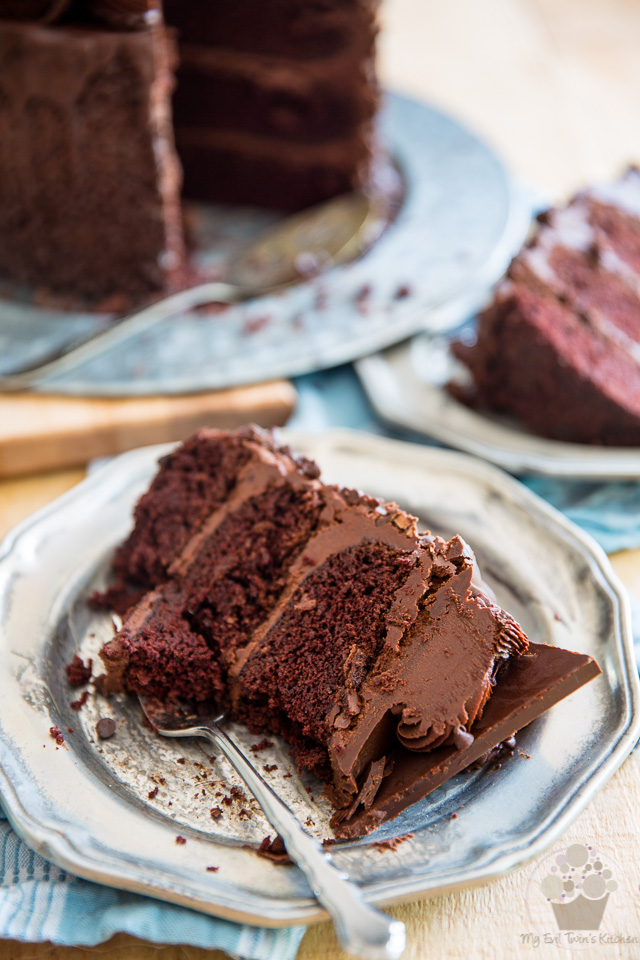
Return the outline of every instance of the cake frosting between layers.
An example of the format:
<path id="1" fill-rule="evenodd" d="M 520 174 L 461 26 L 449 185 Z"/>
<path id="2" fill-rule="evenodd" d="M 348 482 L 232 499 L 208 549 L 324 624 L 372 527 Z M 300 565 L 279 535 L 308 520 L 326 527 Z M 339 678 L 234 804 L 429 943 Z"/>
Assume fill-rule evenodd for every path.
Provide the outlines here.
<path id="1" fill-rule="evenodd" d="M 518 624 L 490 599 L 474 572 L 474 556 L 458 536 L 448 542 L 417 531 L 415 519 L 394 504 L 321 482 L 316 465 L 277 446 L 272 439 L 254 428 L 230 432 L 204 431 L 164 460 L 151 488 L 137 507 L 135 529 L 116 557 L 119 581 L 105 600 L 133 601 L 119 633 L 102 649 L 108 688 L 167 698 L 214 699 L 229 706 L 231 715 L 255 731 L 282 734 L 299 766 L 311 769 L 327 783 L 336 808 L 335 830 L 346 835 L 357 821 L 365 832 L 376 826 L 376 796 L 397 762 L 396 754 L 437 755 L 452 749 L 463 757 L 473 746 L 477 727 L 489 702 L 499 693 L 502 666 L 525 653 L 529 642 Z M 183 514 L 177 490 L 196 475 L 201 495 L 190 518 Z M 157 535 L 172 511 L 180 517 L 164 544 Z M 153 568 L 147 547 L 160 544 L 162 563 Z M 148 591 L 135 603 L 136 586 L 143 578 Z"/>

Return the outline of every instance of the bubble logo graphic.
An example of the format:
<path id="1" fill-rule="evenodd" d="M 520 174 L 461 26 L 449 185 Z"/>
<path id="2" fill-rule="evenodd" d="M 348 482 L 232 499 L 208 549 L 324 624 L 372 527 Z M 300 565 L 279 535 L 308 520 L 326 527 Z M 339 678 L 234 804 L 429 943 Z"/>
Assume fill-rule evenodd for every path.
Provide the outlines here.
<path id="1" fill-rule="evenodd" d="M 574 842 L 562 852 L 553 854 L 538 865 L 530 880 L 527 891 L 527 899 L 530 914 L 536 925 L 543 922 L 544 912 L 543 904 L 551 907 L 559 931 L 597 931 L 600 927 L 609 898 L 618 888 L 618 883 L 614 877 L 610 862 L 593 846 Z"/>

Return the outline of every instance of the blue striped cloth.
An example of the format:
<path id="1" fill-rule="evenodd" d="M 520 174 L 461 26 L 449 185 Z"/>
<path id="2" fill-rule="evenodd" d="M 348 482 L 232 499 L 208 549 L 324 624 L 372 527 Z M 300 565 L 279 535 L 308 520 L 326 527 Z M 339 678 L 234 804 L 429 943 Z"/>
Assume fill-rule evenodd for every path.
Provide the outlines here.
<path id="1" fill-rule="evenodd" d="M 65 873 L 28 849 L 18 838 L 0 812 L 0 938 L 32 942 L 49 941 L 61 945 L 95 945 L 122 931 L 157 943 L 180 944 L 222 949 L 231 955 L 252 960 L 293 960 L 305 930 L 300 927 L 280 930 L 238 925 L 180 907 L 81 880 Z M 607 551 L 640 546 L 640 483 L 608 483 L 594 484 L 546 478 L 524 478 L 524 482 L 594 536 Z M 292 426 L 311 431 L 334 426 L 346 426 L 386 435 L 407 436 L 385 428 L 376 418 L 351 367 L 301 377 L 297 382 L 300 400 Z"/>
<path id="2" fill-rule="evenodd" d="M 305 931 L 303 927 L 274 930 L 222 921 L 189 909 L 81 880 L 61 870 L 32 851 L 18 838 L 0 810 L 0 938 L 33 942 L 49 941 L 64 946 L 91 946 L 104 942 L 117 933 L 125 932 L 160 944 L 186 944 L 209 949 L 218 948 L 233 956 L 256 960 L 293 960 Z"/>

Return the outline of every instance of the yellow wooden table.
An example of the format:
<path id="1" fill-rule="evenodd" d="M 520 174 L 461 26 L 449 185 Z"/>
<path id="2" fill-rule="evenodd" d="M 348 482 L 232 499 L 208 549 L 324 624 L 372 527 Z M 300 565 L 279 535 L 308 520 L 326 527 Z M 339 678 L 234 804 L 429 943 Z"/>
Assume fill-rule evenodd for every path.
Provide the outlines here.
<path id="1" fill-rule="evenodd" d="M 613 177 L 630 162 L 640 163 L 640 2 L 631 0 L 384 0 L 379 72 L 387 86 L 427 99 L 463 119 L 497 148 L 515 172 L 557 199 L 593 180 Z M 614 857 L 619 887 L 607 906 L 607 930 L 637 942 L 599 944 L 570 952 L 554 943 L 535 942 L 526 936 L 534 932 L 526 911 L 525 890 L 533 864 L 485 886 L 394 908 L 393 913 L 408 924 L 407 960 L 489 960 L 501 956 L 550 960 L 574 957 L 640 960 L 640 857 L 636 854 L 640 835 L 640 761 L 633 755 L 567 832 L 562 842 L 591 843 Z M 156 947 L 120 934 L 105 945 L 86 950 L 0 942 L 0 960 L 60 960 L 104 956 L 118 960 L 202 960 L 221 960 L 223 954 L 190 947 Z M 81 470 L 0 482 L 0 533 L 80 480 Z M 339 960 L 345 956 L 338 949 L 329 923 L 310 928 L 303 941 L 298 960 Z M 640 550 L 616 555 L 612 562 L 628 589 L 640 596 Z"/>

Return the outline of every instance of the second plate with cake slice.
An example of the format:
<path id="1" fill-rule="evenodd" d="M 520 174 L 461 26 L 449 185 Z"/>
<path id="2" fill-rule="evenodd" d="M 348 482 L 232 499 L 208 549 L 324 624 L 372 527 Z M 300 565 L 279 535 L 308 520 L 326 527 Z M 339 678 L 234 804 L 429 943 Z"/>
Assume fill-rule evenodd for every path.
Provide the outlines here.
<path id="1" fill-rule="evenodd" d="M 383 418 L 490 460 L 512 471 L 589 478 L 636 478 L 640 470 L 640 171 L 631 168 L 619 181 L 580 192 L 566 205 L 540 214 L 535 232 L 511 263 L 489 306 L 481 312 L 474 327 L 466 328 L 457 341 L 427 336 L 358 363 L 358 373 L 373 404 Z"/>
<path id="2" fill-rule="evenodd" d="M 640 448 L 607 447 L 558 441 L 536 435 L 509 416 L 473 409 L 452 395 L 446 386 L 453 380 L 466 378 L 466 374 L 452 352 L 453 336 L 422 334 L 395 347 L 355 362 L 356 371 L 369 400 L 378 415 L 387 422 L 418 433 L 497 465 L 514 474 L 530 474 L 598 480 L 635 479 L 640 475 Z"/>

